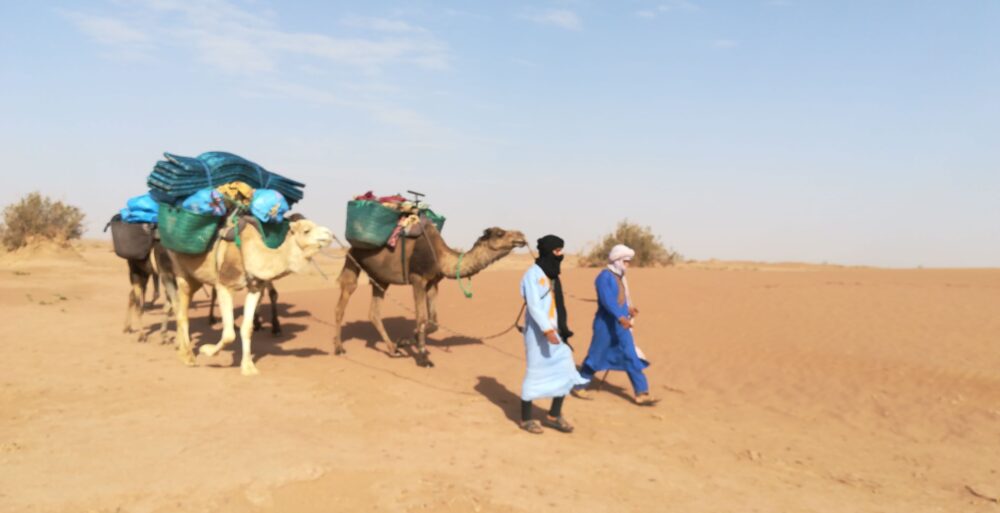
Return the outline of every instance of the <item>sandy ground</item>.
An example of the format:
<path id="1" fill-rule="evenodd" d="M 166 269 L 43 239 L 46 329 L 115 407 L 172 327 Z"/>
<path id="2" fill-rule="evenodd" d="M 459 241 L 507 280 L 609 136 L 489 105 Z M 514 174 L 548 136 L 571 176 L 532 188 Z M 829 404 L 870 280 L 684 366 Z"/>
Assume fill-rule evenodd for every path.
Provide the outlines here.
<path id="1" fill-rule="evenodd" d="M 444 284 L 440 300 L 442 330 L 431 336 L 433 369 L 418 368 L 412 358 L 389 358 L 367 319 L 368 287 L 360 288 L 348 310 L 345 332 L 347 356 L 333 356 L 331 337 L 336 285 L 316 272 L 278 281 L 284 334 L 256 333 L 254 340 L 260 377 L 242 378 L 237 365 L 238 346 L 188 369 L 154 335 L 144 344 L 121 332 L 128 288 L 125 264 L 104 243 L 86 242 L 78 255 L 48 251 L 0 257 L 0 322 L 5 355 L 0 361 L 0 512 L 321 512 L 342 511 L 433 512 L 624 511 L 717 512 L 997 512 L 1000 488 L 1000 270 L 899 270 L 737 262 L 706 262 L 665 269 L 636 269 L 630 278 L 641 313 L 635 328 L 639 342 L 654 364 L 647 372 L 660 404 L 652 408 L 634 406 L 625 374 L 613 371 L 593 402 L 569 398 L 564 411 L 577 427 L 573 434 L 529 435 L 516 427 L 524 351 L 517 331 L 483 341 L 511 325 L 519 307 L 518 279 L 530 260 L 513 255 L 474 279 L 475 298 L 467 301 L 452 280 Z M 578 361 L 588 345 L 593 311 L 593 269 L 569 268 L 563 272 Z M 409 289 L 393 288 L 385 312 L 389 333 L 402 338 L 412 329 Z M 197 342 L 215 341 L 218 331 L 206 325 L 207 296 L 199 293 L 192 326 Z M 334 256 L 318 261 L 332 281 L 343 262 Z M 161 301 L 144 318 L 150 330 L 162 322 Z"/>

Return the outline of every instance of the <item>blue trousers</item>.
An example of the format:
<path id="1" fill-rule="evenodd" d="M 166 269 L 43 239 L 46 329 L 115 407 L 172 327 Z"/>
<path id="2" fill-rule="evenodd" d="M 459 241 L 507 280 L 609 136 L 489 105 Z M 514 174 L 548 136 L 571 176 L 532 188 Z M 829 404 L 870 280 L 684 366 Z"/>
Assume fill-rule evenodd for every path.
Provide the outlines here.
<path id="1" fill-rule="evenodd" d="M 643 393 L 647 393 L 649 388 L 647 379 L 641 369 L 634 369 L 630 366 L 624 369 L 632 385 L 633 390 L 636 395 Z M 597 371 L 593 369 L 585 363 L 580 367 L 580 375 L 589 380 L 593 379 Z"/>

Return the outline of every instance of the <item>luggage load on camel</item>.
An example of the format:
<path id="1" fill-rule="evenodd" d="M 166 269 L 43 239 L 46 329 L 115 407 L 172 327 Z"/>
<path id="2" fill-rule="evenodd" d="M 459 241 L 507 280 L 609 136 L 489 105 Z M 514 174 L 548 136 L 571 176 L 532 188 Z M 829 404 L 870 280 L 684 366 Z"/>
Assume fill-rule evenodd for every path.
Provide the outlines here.
<path id="1" fill-rule="evenodd" d="M 125 207 L 108 222 L 104 230 L 111 229 L 113 246 L 116 254 L 123 259 L 140 260 L 147 258 L 152 247 L 158 215 L 159 205 L 148 193 L 143 195 L 133 197 L 128 200 Z"/>
<path id="2" fill-rule="evenodd" d="M 163 247 L 180 253 L 197 254 L 206 252 L 223 226 L 227 227 L 226 232 L 233 232 L 232 227 L 249 222 L 258 229 L 266 246 L 275 249 L 283 243 L 289 228 L 289 222 L 284 218 L 291 205 L 302 198 L 303 184 L 267 171 L 256 164 L 233 154 L 221 152 L 206 152 L 195 158 L 183 157 L 165 153 L 166 161 L 158 161 L 148 179 L 153 197 L 160 201 L 159 230 Z M 239 245 L 240 241 L 237 235 L 234 241 Z"/>
<path id="3" fill-rule="evenodd" d="M 303 198 L 303 184 L 266 170 L 255 163 L 230 153 L 213 151 L 204 153 L 194 158 L 164 153 L 165 160 L 158 161 L 147 179 L 155 200 L 173 205 L 179 201 L 204 188 L 215 188 L 235 182 L 242 182 L 252 188 L 274 189 L 282 194 L 291 206 Z"/>
<path id="4" fill-rule="evenodd" d="M 443 229 L 445 218 L 437 214 L 425 203 L 420 200 L 422 194 L 414 193 L 415 199 L 409 200 L 398 194 L 390 196 L 376 197 L 371 190 L 364 194 L 356 196 L 348 204 L 347 209 L 346 238 L 353 248 L 373 249 L 385 246 L 395 248 L 400 236 L 416 237 L 421 234 L 422 218 L 432 222 L 439 232 Z"/>

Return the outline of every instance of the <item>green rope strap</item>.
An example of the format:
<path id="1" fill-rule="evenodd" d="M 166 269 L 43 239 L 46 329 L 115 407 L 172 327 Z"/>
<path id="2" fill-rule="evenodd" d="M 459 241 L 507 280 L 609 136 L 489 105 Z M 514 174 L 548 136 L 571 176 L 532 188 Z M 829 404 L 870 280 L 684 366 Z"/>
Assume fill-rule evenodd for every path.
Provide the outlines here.
<path id="1" fill-rule="evenodd" d="M 460 273 L 461 263 L 464 253 L 461 253 L 458 258 L 458 261 L 455 268 L 456 274 L 456 279 L 458 282 L 460 288 L 466 298 L 472 298 L 473 294 L 471 290 L 471 278 L 468 279 L 470 284 L 470 290 L 466 289 L 462 282 Z"/>

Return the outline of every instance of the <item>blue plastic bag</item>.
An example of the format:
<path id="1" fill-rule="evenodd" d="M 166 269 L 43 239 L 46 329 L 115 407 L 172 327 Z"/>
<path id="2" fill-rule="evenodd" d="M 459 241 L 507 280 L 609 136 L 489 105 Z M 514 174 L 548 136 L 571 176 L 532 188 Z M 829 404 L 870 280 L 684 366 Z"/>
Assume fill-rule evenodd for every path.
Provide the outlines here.
<path id="1" fill-rule="evenodd" d="M 290 207 L 282 194 L 276 190 L 270 189 L 256 189 L 250 204 L 250 211 L 256 218 L 265 223 L 280 222 L 284 221 L 284 215 L 288 212 Z"/>
<path id="2" fill-rule="evenodd" d="M 210 187 L 201 189 L 184 200 L 181 206 L 184 209 L 196 213 L 206 215 L 224 216 L 227 209 L 222 195 L 213 188 Z"/>
<path id="3" fill-rule="evenodd" d="M 127 202 L 127 206 L 120 211 L 122 220 L 127 223 L 156 223 L 158 217 L 159 205 L 148 193 L 131 198 Z"/>

